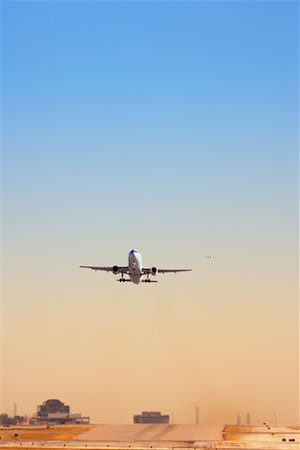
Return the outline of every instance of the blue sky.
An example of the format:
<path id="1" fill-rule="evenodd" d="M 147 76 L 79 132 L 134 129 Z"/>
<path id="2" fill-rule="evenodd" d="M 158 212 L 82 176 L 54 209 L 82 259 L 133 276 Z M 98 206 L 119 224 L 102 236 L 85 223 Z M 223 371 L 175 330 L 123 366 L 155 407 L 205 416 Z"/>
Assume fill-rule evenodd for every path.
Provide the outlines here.
<path id="1" fill-rule="evenodd" d="M 42 294 L 32 291 L 31 284 L 42 278 L 47 299 L 59 296 L 61 302 L 68 282 L 73 286 L 72 296 L 76 305 L 81 303 L 78 282 L 83 290 L 90 281 L 89 277 L 73 270 L 80 264 L 125 264 L 127 250 L 137 246 L 145 255 L 146 263 L 160 265 L 191 265 L 195 269 L 190 290 L 184 280 L 175 278 L 183 290 L 187 288 L 188 305 L 191 309 L 199 297 L 214 297 L 232 306 L 234 286 L 238 277 L 240 298 L 252 291 L 258 311 L 263 301 L 266 309 L 275 302 L 278 308 L 274 329 L 289 297 L 289 318 L 295 317 L 297 272 L 298 96 L 298 6 L 296 2 L 38 2 L 6 2 L 2 4 L 3 38 L 3 133 L 5 273 L 8 279 L 6 296 L 7 332 L 23 298 L 29 306 Z M 203 255 L 216 252 L 222 261 L 213 276 L 203 264 Z M 109 279 L 104 289 L 109 298 L 120 295 L 110 288 L 113 280 Z M 27 282 L 25 291 L 16 293 L 10 283 L 22 285 L 25 278 Z M 225 289 L 211 293 L 211 281 Z M 180 301 L 176 288 L 169 295 Z M 102 282 L 99 278 L 93 289 L 98 289 Z M 130 286 L 125 295 L 135 295 Z M 45 299 L 45 311 L 51 310 Z"/>
<path id="2" fill-rule="evenodd" d="M 4 5 L 4 103 L 5 107 L 4 130 L 9 149 L 5 156 L 8 166 L 17 173 L 10 179 L 14 186 L 10 192 L 28 194 L 29 201 L 51 195 L 54 209 L 63 208 L 73 192 L 79 201 L 89 190 L 100 201 L 98 193 L 109 190 L 114 200 L 120 204 L 125 192 L 134 190 L 136 200 L 146 214 L 153 197 L 160 206 L 165 197 L 169 205 L 176 205 L 170 198 L 186 199 L 189 208 L 197 200 L 210 203 L 225 190 L 236 195 L 236 190 L 243 190 L 240 196 L 258 198 L 279 176 L 286 189 L 294 189 L 297 122 L 297 50 L 296 46 L 297 20 L 295 3 L 270 2 L 262 3 L 229 2 L 155 3 L 148 2 L 84 3 L 23 2 Z M 283 150 L 283 145 L 293 147 L 290 151 Z M 273 201 L 267 191 L 267 201 Z"/>

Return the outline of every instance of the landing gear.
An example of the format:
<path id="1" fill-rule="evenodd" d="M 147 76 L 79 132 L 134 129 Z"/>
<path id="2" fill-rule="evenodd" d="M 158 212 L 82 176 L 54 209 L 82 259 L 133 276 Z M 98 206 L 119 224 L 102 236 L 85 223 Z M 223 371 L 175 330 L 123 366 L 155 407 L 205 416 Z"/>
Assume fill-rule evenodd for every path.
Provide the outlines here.
<path id="1" fill-rule="evenodd" d="M 150 283 L 152 281 L 149 279 L 149 275 L 147 275 L 147 278 L 143 280 L 142 281 L 146 283 Z"/>
<path id="2" fill-rule="evenodd" d="M 124 275 L 123 271 L 121 274 L 121 278 L 117 281 L 121 282 L 125 282 Z"/>

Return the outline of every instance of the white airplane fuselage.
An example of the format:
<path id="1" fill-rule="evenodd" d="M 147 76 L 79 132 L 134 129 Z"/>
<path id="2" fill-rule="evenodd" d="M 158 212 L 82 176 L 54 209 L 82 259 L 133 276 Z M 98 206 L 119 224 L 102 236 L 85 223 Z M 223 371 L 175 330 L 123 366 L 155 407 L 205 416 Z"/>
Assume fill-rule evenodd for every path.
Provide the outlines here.
<path id="1" fill-rule="evenodd" d="M 142 258 L 140 253 L 136 250 L 131 250 L 128 255 L 128 270 L 130 278 L 133 283 L 138 284 L 140 283 L 142 274 L 143 274 L 142 267 Z"/>

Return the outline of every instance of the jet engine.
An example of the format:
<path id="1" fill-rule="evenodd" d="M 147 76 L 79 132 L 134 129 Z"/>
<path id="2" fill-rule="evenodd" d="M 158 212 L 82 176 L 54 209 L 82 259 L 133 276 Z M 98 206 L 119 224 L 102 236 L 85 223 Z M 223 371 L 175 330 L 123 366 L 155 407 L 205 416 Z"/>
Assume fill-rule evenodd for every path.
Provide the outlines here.
<path id="1" fill-rule="evenodd" d="M 119 270 L 118 266 L 113 266 L 112 270 L 114 274 L 116 274 L 120 271 Z"/>
<path id="2" fill-rule="evenodd" d="M 157 273 L 157 268 L 156 267 L 152 267 L 151 272 L 152 275 L 156 275 Z"/>

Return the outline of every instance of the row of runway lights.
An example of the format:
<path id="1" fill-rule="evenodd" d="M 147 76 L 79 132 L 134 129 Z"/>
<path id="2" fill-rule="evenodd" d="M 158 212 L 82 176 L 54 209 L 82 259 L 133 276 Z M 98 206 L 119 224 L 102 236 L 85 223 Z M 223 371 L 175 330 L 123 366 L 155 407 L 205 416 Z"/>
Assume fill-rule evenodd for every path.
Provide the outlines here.
<path id="1" fill-rule="evenodd" d="M 293 438 L 288 439 L 282 438 L 282 441 L 285 442 L 295 442 L 295 439 Z M 88 447 L 91 449 L 95 449 L 98 447 L 89 447 L 86 443 L 84 447 Z M 42 443 L 37 443 L 38 447 L 42 446 L 46 445 Z M 62 448 L 60 447 L 50 446 L 52 447 L 50 448 Z M 63 447 L 69 447 L 65 444 L 63 444 Z M 22 446 L 23 444 L 24 443 L 19 443 L 19 446 Z M 171 447 L 171 450 L 174 450 L 175 448 L 176 447 Z M 31 445 L 33 446 L 36 444 L 32 442 Z M 110 448 L 110 445 L 106 445 L 106 447 Z M 131 445 L 130 445 L 126 448 L 131 448 Z M 151 446 L 147 448 L 153 448 L 153 446 Z M 114 446 L 111 448 L 115 448 L 115 446 Z M 25 445 L 28 445 L 26 442 Z M 82 447 L 78 447 L 79 449 Z M 50 445 L 48 444 L 47 444 L 48 446 Z M 105 448 L 103 447 L 102 447 L 100 448 Z M 196 450 L 196 448 L 193 449 Z M 177 446 L 176 449 L 178 448 Z M 198 450 L 198 446 L 197 449 Z"/>
<path id="2" fill-rule="evenodd" d="M 84 447 L 88 447 L 92 449 L 96 449 L 100 447 L 92 447 L 87 445 L 89 444 L 85 444 Z M 37 443 L 37 447 L 44 446 L 46 445 L 43 443 Z M 47 447 L 56 448 L 60 448 L 62 447 L 57 447 L 47 444 Z M 66 444 L 63 444 L 63 447 L 70 447 Z M 171 450 L 174 450 L 175 448 L 176 447 L 171 447 L 170 446 Z M 19 446 L 21 446 L 24 444 L 22 443 L 20 441 Z M 30 444 L 33 446 L 36 444 L 33 442 Z M 125 448 L 130 448 L 133 446 L 129 445 L 129 446 Z M 106 447 L 110 448 L 110 445 L 106 445 Z M 24 446 L 28 445 L 25 441 Z M 76 448 L 80 449 L 81 447 L 79 446 Z M 152 446 L 146 448 L 153 448 L 153 446 Z M 112 448 L 116 448 L 114 445 Z M 105 447 L 101 447 L 99 448 L 103 448 Z M 124 448 L 123 446 L 122 448 Z"/>
<path id="3" fill-rule="evenodd" d="M 285 442 L 295 442 L 295 439 L 293 438 L 288 439 L 282 438 L 282 441 Z M 88 447 L 91 449 L 96 449 L 96 447 L 89 447 L 88 444 L 85 444 L 84 447 Z M 45 446 L 45 444 L 43 443 L 38 443 L 37 445 L 38 447 L 43 446 Z M 179 447 L 171 447 L 171 450 L 177 449 Z M 62 448 L 53 446 L 50 445 L 51 448 Z M 63 447 L 68 447 L 67 444 L 63 444 Z M 33 442 L 30 444 L 33 446 L 36 444 Z M 21 446 L 23 445 L 20 441 L 19 446 Z M 110 446 L 111 445 L 106 445 L 107 448 L 109 448 Z M 130 445 L 126 448 L 131 448 L 132 446 Z M 153 446 L 151 446 L 147 448 L 153 448 Z M 29 445 L 26 443 L 25 442 L 24 445 Z M 111 448 L 115 448 L 115 446 L 114 446 Z M 79 449 L 82 447 L 78 447 Z M 196 449 L 195 447 L 194 450 L 196 450 Z M 46 445 L 49 446 L 49 444 Z M 100 447 L 103 448 L 105 447 Z"/>

